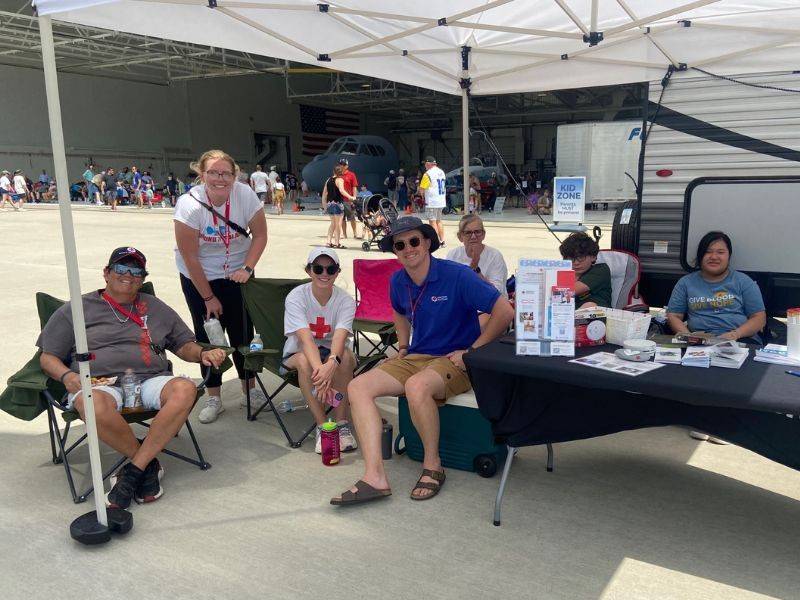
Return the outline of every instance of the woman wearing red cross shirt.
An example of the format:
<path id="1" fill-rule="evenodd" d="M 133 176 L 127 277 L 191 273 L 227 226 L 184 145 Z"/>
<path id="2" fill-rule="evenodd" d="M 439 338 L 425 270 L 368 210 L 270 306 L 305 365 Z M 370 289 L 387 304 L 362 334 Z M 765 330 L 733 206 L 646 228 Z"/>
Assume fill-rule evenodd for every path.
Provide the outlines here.
<path id="1" fill-rule="evenodd" d="M 334 398 L 332 415 L 339 425 L 340 441 L 340 450 L 344 452 L 357 449 L 357 444 L 348 419 L 349 406 L 346 395 L 348 385 L 353 376 L 356 360 L 349 346 L 356 306 L 353 298 L 347 293 L 334 285 L 340 271 L 338 255 L 333 249 L 319 247 L 312 250 L 308 257 L 305 270 L 312 281 L 294 288 L 288 295 L 285 302 L 284 333 L 287 337 L 283 352 L 283 363 L 286 369 L 297 369 L 300 389 L 318 425 L 316 436 L 316 453 L 321 454 L 320 427 L 325 421 L 325 401 L 332 396 L 331 389 L 341 393 L 342 397 L 337 406 Z"/>

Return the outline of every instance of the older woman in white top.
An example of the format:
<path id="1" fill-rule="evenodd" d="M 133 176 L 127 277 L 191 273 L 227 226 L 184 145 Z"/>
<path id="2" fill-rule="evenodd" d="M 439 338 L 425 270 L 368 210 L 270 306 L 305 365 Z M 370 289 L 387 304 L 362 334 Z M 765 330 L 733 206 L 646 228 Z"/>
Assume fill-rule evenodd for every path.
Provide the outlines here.
<path id="1" fill-rule="evenodd" d="M 458 238 L 464 245 L 451 249 L 445 259 L 466 265 L 473 269 L 480 277 L 495 287 L 503 296 L 507 298 L 506 282 L 508 275 L 506 263 L 500 251 L 484 244 L 486 232 L 481 217 L 476 214 L 467 214 L 462 217 L 459 223 Z M 480 315 L 481 328 L 488 321 L 489 315 Z"/>
<path id="2" fill-rule="evenodd" d="M 200 183 L 178 199 L 173 217 L 176 237 L 176 260 L 183 292 L 191 314 L 197 341 L 208 342 L 203 321 L 213 316 L 218 318 L 229 339 L 230 345 L 236 348 L 249 343 L 253 335 L 253 327 L 243 305 L 240 286 L 250 279 L 267 243 L 267 227 L 261 200 L 249 186 L 238 181 L 239 168 L 231 156 L 220 150 L 206 151 L 192 167 Z M 208 378 L 206 406 L 200 412 L 199 421 L 210 424 L 224 409 L 220 397 L 221 376 L 213 373 Z M 243 358 L 237 350 L 232 357 L 244 390 L 246 386 L 253 387 L 254 380 L 245 381 Z M 267 401 L 259 391 L 250 395 L 257 403 Z"/>

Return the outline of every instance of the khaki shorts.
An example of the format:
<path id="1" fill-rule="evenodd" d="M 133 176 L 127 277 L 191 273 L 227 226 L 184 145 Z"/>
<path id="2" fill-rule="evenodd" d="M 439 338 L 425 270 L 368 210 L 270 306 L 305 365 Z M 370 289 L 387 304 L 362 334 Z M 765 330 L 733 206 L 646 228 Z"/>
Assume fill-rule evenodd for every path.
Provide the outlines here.
<path id="1" fill-rule="evenodd" d="M 439 405 L 444 404 L 446 399 L 468 391 L 472 386 L 466 372 L 461 370 L 447 357 L 419 354 L 412 354 L 402 358 L 396 358 L 388 360 L 377 367 L 397 380 L 404 385 L 410 377 L 426 369 L 431 369 L 441 376 L 445 384 L 445 397 L 435 399 Z"/>

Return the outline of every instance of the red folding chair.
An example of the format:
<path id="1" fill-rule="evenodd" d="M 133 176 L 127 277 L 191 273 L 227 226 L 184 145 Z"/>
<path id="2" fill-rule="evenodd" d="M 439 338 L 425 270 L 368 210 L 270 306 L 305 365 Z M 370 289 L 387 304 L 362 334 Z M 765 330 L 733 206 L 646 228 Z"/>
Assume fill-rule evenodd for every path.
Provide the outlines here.
<path id="1" fill-rule="evenodd" d="M 607 263 L 611 274 L 612 296 L 611 308 L 647 312 L 649 308 L 644 301 L 639 292 L 640 264 L 638 257 L 634 254 L 619 250 L 602 250 L 598 254 L 596 263 Z"/>
<path id="2" fill-rule="evenodd" d="M 355 294 L 357 306 L 353 323 L 354 341 L 354 349 L 357 357 L 369 356 L 375 353 L 385 353 L 397 340 L 393 319 L 393 312 L 389 295 L 389 287 L 391 276 L 402 267 L 398 260 L 394 259 L 353 259 L 353 277 L 356 290 Z M 360 350 L 362 341 L 370 345 L 368 351 L 363 355 Z M 367 334 L 379 337 L 377 342 Z"/>

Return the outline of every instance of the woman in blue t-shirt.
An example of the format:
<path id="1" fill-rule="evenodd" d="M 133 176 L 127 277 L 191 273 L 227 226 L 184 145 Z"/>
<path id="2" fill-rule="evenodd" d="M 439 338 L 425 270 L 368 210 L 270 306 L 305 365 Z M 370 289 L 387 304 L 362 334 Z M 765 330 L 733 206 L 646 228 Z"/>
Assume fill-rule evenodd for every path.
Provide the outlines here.
<path id="1" fill-rule="evenodd" d="M 761 293 L 756 283 L 746 275 L 729 268 L 732 252 L 732 242 L 724 232 L 712 231 L 703 236 L 698 245 L 696 263 L 698 270 L 684 276 L 677 283 L 670 298 L 667 310 L 667 320 L 674 333 L 693 332 L 707 332 L 731 340 L 747 339 L 760 343 L 759 333 L 766 325 L 766 313 Z"/>

